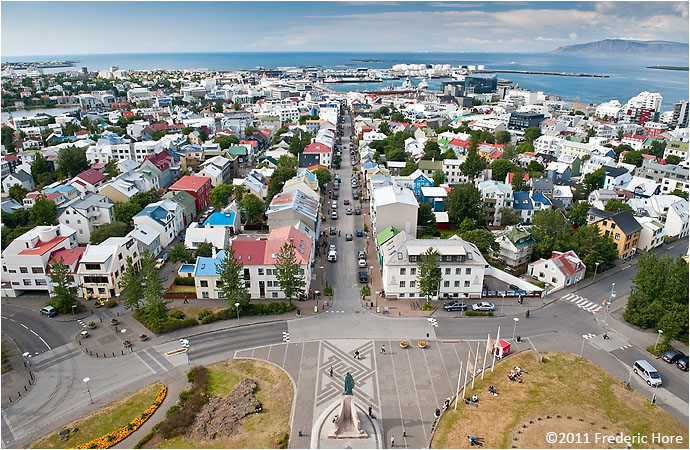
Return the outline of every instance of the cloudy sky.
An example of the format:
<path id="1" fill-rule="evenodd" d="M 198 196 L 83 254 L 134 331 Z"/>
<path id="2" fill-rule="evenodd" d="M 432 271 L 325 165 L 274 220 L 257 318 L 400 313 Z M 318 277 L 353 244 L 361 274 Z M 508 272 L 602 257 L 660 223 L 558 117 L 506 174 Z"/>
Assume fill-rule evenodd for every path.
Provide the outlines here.
<path id="1" fill-rule="evenodd" d="M 688 41 L 688 2 L 488 2 L 466 1 L 441 2 L 160 2 L 24 2 L 3 0 L 1 7 L 1 53 L 6 56 L 109 53 L 311 51 L 411 52 L 416 51 L 471 52 L 532 52 L 549 51 L 561 46 L 610 38 Z"/>

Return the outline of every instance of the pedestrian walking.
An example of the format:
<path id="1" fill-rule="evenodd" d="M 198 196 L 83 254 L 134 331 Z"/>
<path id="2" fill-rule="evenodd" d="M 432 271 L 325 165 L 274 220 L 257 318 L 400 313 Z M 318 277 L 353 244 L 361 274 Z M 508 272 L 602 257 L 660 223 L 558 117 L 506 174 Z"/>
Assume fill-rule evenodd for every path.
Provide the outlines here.
<path id="1" fill-rule="evenodd" d="M 384 354 L 386 353 L 385 347 L 385 343 L 384 345 L 382 345 L 381 349 L 381 353 Z"/>
<path id="2" fill-rule="evenodd" d="M 338 233 L 338 237 L 341 237 L 341 232 L 339 229 Z"/>
<path id="3" fill-rule="evenodd" d="M 333 371 L 334 373 L 333 367 L 330 367 L 329 372 L 330 377 L 333 377 Z"/>
<path id="4" fill-rule="evenodd" d="M 354 358 L 356 359 L 360 359 L 360 354 L 358 350 L 359 349 L 355 350 L 354 354 Z"/>
<path id="5" fill-rule="evenodd" d="M 183 303 L 185 304 L 189 303 L 188 300 L 187 296 L 184 296 L 184 298 Z"/>
<path id="6" fill-rule="evenodd" d="M 393 448 L 395 444 L 395 439 L 394 435 L 391 435 L 391 448 Z"/>
<path id="7" fill-rule="evenodd" d="M 369 406 L 368 408 L 368 412 L 369 416 L 371 419 L 375 419 L 375 417 L 373 415 L 373 411 L 372 406 Z"/>

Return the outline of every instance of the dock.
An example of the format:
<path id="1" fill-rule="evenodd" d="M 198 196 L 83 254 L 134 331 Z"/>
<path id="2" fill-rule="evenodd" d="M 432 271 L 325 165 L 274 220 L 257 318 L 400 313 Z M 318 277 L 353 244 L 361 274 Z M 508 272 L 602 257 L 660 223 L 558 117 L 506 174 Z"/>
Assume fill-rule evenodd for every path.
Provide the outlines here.
<path id="1" fill-rule="evenodd" d="M 595 74 L 581 73 L 561 72 L 539 71 L 518 70 L 504 69 L 495 69 L 491 70 L 476 70 L 471 73 L 512 73 L 525 74 L 548 75 L 558 76 L 579 77 L 602 78 L 609 78 L 609 74 Z"/>

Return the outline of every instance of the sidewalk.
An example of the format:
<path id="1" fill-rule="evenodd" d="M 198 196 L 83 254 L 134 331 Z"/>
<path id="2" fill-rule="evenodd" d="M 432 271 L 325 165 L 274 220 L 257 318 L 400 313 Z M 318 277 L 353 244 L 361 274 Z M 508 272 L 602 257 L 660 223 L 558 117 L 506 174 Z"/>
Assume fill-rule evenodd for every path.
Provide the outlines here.
<path id="1" fill-rule="evenodd" d="M 4 350 L 9 353 L 8 364 L 13 369 L 2 374 L 1 382 L 2 384 L 2 390 L 1 405 L 3 409 L 19 399 L 30 391 L 35 383 L 35 379 L 31 369 L 30 362 L 27 362 L 20 352 L 20 350 L 15 341 L 8 334 L 3 334 L 2 338 Z"/>

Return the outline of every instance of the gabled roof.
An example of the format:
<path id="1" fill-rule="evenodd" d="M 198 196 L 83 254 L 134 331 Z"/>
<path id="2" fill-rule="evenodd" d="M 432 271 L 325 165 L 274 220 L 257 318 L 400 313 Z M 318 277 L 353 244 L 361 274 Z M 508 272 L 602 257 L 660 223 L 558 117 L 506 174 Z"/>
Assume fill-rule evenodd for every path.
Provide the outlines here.
<path id="1" fill-rule="evenodd" d="M 311 221 L 316 222 L 318 217 L 319 206 L 319 202 L 315 200 L 311 197 L 298 190 L 280 193 L 274 196 L 266 212 L 267 215 L 288 209 L 292 209 L 301 214 L 309 218 Z"/>
<path id="2" fill-rule="evenodd" d="M 627 235 L 630 235 L 641 230 L 642 228 L 633 215 L 633 214 L 626 210 L 613 214 L 608 217 L 608 218 L 614 221 L 617 226 L 621 229 L 621 231 Z M 598 219 L 597 221 L 604 220 L 602 219 Z M 604 211 L 606 213 L 611 214 L 611 213 Z M 591 208 L 590 211 L 595 208 Z"/>
<path id="3" fill-rule="evenodd" d="M 209 225 L 214 226 L 234 226 L 236 216 L 235 212 L 231 212 L 223 213 L 219 212 L 215 212 L 211 214 L 204 224 L 205 227 Z"/>
<path id="4" fill-rule="evenodd" d="M 621 168 L 608 166 L 601 166 L 604 168 L 606 175 L 615 178 L 626 174 L 629 172 L 626 170 Z"/>
<path id="5" fill-rule="evenodd" d="M 305 265 L 310 263 L 312 240 L 310 237 L 303 233 L 293 226 L 287 226 L 271 230 L 265 247 L 264 264 L 275 264 L 277 255 L 280 251 L 281 247 L 287 242 L 291 242 L 295 248 L 295 253 L 298 264 Z"/>
<path id="6" fill-rule="evenodd" d="M 146 207 L 134 217 L 149 217 L 157 222 L 162 226 L 165 226 L 167 222 L 167 217 L 168 211 L 160 205 L 150 205 Z"/>
<path id="7" fill-rule="evenodd" d="M 196 261 L 195 266 L 194 276 L 218 276 L 217 268 L 222 262 L 225 258 L 225 250 L 222 250 L 217 253 L 216 258 L 208 257 L 197 257 Z M 237 250 L 235 250 L 236 259 L 237 257 Z"/>
<path id="8" fill-rule="evenodd" d="M 162 172 L 164 172 L 170 168 L 170 164 L 172 159 L 169 153 L 165 151 L 162 151 L 155 155 L 150 155 L 146 157 L 142 163 L 143 165 L 145 161 L 149 161 L 157 168 Z"/>
<path id="9" fill-rule="evenodd" d="M 331 153 L 332 149 L 332 148 L 327 145 L 324 144 L 319 142 L 314 142 L 305 147 L 303 154 L 304 153 L 308 154 L 317 153 Z"/>
<path id="10" fill-rule="evenodd" d="M 379 232 L 376 236 L 376 240 L 377 246 L 380 246 L 399 233 L 400 231 L 393 227 L 394 226 L 390 226 Z"/>
<path id="11" fill-rule="evenodd" d="M 570 251 L 563 253 L 555 251 L 552 252 L 552 256 L 548 261 L 552 262 L 563 274 L 567 277 L 577 274 L 578 272 L 585 271 L 586 267 L 574 251 L 570 250 Z M 538 263 L 546 260 L 541 259 Z"/>
<path id="12" fill-rule="evenodd" d="M 513 208 L 519 210 L 532 210 L 533 206 L 532 201 L 530 197 L 530 192 L 526 191 L 518 191 L 513 193 Z"/>
<path id="13" fill-rule="evenodd" d="M 169 190 L 186 190 L 197 191 L 203 187 L 206 184 L 211 182 L 210 178 L 206 177 L 188 176 L 187 175 L 182 177 L 176 182 L 170 186 Z"/>
<path id="14" fill-rule="evenodd" d="M 24 255 L 42 255 L 51 250 L 56 246 L 66 239 L 68 239 L 68 236 L 58 236 L 46 242 L 40 241 L 39 239 L 32 249 L 27 249 L 20 252 L 17 254 Z"/>
<path id="15" fill-rule="evenodd" d="M 75 179 L 79 179 L 85 182 L 90 184 L 95 185 L 104 180 L 106 177 L 105 175 L 96 170 L 89 169 L 75 176 Z"/>
<path id="16" fill-rule="evenodd" d="M 64 248 L 56 251 L 52 253 L 49 259 L 49 264 L 45 271 L 50 274 L 50 265 L 53 261 L 58 262 L 62 261 L 66 265 L 70 266 L 79 261 L 86 250 L 86 247 L 80 247 L 71 248 Z"/>

